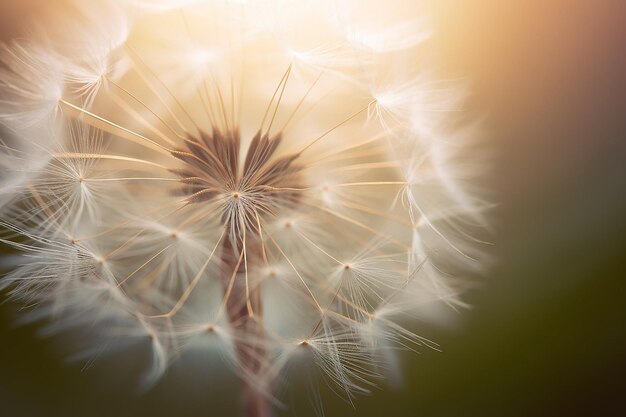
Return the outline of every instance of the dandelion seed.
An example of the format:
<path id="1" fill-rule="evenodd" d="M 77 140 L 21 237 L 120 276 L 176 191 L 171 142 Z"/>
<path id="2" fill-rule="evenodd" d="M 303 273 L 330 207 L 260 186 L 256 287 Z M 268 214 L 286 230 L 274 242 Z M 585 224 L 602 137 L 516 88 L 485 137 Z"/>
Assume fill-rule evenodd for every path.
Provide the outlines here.
<path id="1" fill-rule="evenodd" d="M 143 380 L 146 388 L 158 380 L 168 368 L 189 360 L 205 373 L 228 371 L 240 378 L 246 416 L 268 416 L 296 373 L 311 385 L 323 379 L 349 403 L 398 369 L 396 350 L 437 346 L 403 325 L 407 316 L 439 315 L 441 305 L 459 306 L 467 272 L 481 269 L 484 243 L 474 235 L 484 229 L 487 205 L 471 184 L 481 172 L 482 159 L 472 159 L 471 142 L 475 128 L 459 128 L 457 89 L 436 81 L 412 59 L 431 33 L 422 6 L 400 2 L 362 7 L 360 2 L 306 1 L 105 1 L 118 30 L 106 37 L 103 22 L 93 15 L 94 25 L 71 25 L 71 37 L 85 41 L 74 53 L 67 43 L 49 50 L 36 43 L 4 45 L 0 87 L 0 123 L 11 135 L 1 136 L 2 165 L 22 174 L 15 180 L 2 180 L 1 242 L 24 256 L 1 281 L 10 298 L 38 307 L 32 318 L 54 316 L 47 332 L 90 331 L 93 346 L 84 346 L 80 359 L 102 355 L 101 343 L 117 348 L 135 346 L 144 350 L 150 363 Z M 318 392 L 313 393 L 314 408 L 322 413 Z"/>

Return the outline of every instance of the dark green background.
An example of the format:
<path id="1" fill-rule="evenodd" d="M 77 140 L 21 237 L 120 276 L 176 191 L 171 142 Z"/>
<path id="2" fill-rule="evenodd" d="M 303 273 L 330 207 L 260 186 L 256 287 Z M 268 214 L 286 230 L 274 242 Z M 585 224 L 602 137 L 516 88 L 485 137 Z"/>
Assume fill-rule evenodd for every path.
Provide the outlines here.
<path id="1" fill-rule="evenodd" d="M 442 71 L 471 80 L 473 90 L 467 108 L 487 115 L 486 132 L 490 148 L 494 149 L 496 165 L 491 180 L 500 204 L 493 214 L 496 226 L 495 249 L 498 262 L 480 287 L 465 297 L 474 308 L 461 312 L 459 325 L 452 329 L 421 328 L 421 334 L 439 342 L 444 352 L 424 351 L 419 355 L 406 355 L 405 384 L 401 390 L 384 390 L 358 399 L 356 411 L 329 395 L 325 400 L 327 416 L 415 416 L 438 417 L 503 416 L 626 416 L 626 65 L 626 2 L 617 0 L 527 1 L 440 1 L 436 16 L 439 35 L 436 48 Z M 144 416 L 227 415 L 227 406 L 193 392 L 183 400 L 171 396 L 172 378 L 143 396 L 130 389 L 130 375 L 120 374 L 119 382 L 103 384 L 93 380 L 96 373 L 65 364 L 48 340 L 35 336 L 36 326 L 15 327 L 11 318 L 13 306 L 0 306 L 0 416 L 64 416 Z M 21 20 L 15 18 L 6 33 L 19 33 Z M 2 0 L 0 10 L 19 9 L 10 1 Z"/>

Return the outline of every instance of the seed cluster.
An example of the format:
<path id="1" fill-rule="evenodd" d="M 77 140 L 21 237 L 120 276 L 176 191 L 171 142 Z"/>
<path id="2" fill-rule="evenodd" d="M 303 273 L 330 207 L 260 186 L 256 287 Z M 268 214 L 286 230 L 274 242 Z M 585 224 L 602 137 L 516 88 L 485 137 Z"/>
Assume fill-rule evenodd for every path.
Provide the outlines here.
<path id="1" fill-rule="evenodd" d="M 48 332 L 85 331 L 77 350 L 102 352 L 100 347 L 136 345 L 151 362 L 143 381 L 154 384 L 169 367 L 188 361 L 216 380 L 234 375 L 240 379 L 247 416 L 267 416 L 280 393 L 295 380 L 314 387 L 320 377 L 348 400 L 393 373 L 398 348 L 438 347 L 418 335 L 420 322 L 449 320 L 449 307 L 463 306 L 460 296 L 483 266 L 483 241 L 474 236 L 486 226 L 485 211 L 491 207 L 475 183 L 487 165 L 476 145 L 476 127 L 457 119 L 462 101 L 455 85 L 435 80 L 422 66 L 421 49 L 429 34 L 419 2 L 264 0 L 249 2 L 193 0 L 159 2 L 158 12 L 130 0 L 96 0 L 62 16 L 59 40 L 52 26 L 43 38 L 0 47 L 0 163 L 12 174 L 0 193 L 0 242 L 24 255 L 0 282 L 11 298 L 38 307 L 33 317 L 52 317 Z"/>

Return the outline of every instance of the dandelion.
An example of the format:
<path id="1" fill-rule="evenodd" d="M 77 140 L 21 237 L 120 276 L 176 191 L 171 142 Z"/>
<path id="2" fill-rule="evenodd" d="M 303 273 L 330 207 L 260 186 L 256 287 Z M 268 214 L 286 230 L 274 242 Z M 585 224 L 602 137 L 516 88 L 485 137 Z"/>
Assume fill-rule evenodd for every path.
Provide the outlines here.
<path id="1" fill-rule="evenodd" d="M 55 42 L 52 34 L 40 42 L 4 46 L 0 82 L 1 163 L 21 175 L 3 181 L 2 242 L 23 255 L 0 282 L 11 298 L 36 307 L 35 317 L 50 317 L 49 333 L 83 328 L 96 333 L 80 357 L 92 357 L 102 343 L 116 347 L 138 344 L 152 361 L 143 381 L 148 387 L 174 365 L 192 356 L 196 362 L 219 362 L 241 379 L 243 402 L 247 416 L 269 416 L 296 373 L 316 385 L 321 377 L 349 402 L 398 370 L 396 350 L 437 346 L 408 329 L 412 317 L 440 316 L 441 305 L 462 306 L 459 296 L 468 285 L 467 274 L 481 268 L 483 243 L 473 235 L 485 226 L 484 211 L 490 207 L 474 188 L 485 164 L 472 149 L 475 127 L 461 124 L 459 88 L 437 80 L 415 58 L 431 33 L 423 6 L 407 2 L 375 3 L 320 1 L 124 1 L 96 3 L 114 13 L 90 15 L 90 7 L 79 7 L 76 21 L 87 14 L 94 25 L 75 24 L 69 30 L 74 43 Z M 107 37 L 103 27 L 124 28 Z"/>

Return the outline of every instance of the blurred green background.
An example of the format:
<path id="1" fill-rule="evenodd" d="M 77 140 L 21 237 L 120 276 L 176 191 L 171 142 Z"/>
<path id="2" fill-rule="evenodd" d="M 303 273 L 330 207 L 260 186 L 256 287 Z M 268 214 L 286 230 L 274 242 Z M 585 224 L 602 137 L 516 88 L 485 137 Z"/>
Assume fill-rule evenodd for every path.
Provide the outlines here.
<path id="1" fill-rule="evenodd" d="M 460 312 L 458 324 L 452 328 L 419 327 L 420 334 L 438 342 L 444 352 L 424 350 L 418 355 L 405 355 L 405 385 L 399 390 L 383 389 L 358 400 L 356 409 L 329 395 L 325 399 L 326 416 L 460 417 L 483 416 L 626 416 L 626 2 L 618 0 L 582 1 L 467 0 L 435 2 L 437 33 L 435 51 L 443 73 L 470 81 L 472 94 L 466 107 L 469 111 L 487 115 L 485 132 L 496 163 L 491 184 L 500 203 L 493 215 L 496 229 L 495 251 L 498 262 L 479 287 L 465 297 L 474 308 Z M 166 381 L 144 395 L 129 388 L 133 379 L 121 371 L 118 382 L 99 383 L 91 371 L 81 371 L 81 365 L 67 365 L 52 345 L 59 343 L 37 337 L 36 326 L 17 327 L 13 322 L 14 305 L 0 305 L 0 415 L 10 417 L 153 416 L 229 415 L 230 404 L 216 404 L 216 397 L 203 397 L 200 390 L 183 399 L 167 395 L 176 381 Z M 3 37 L 17 36 L 27 25 L 29 7 L 38 2 L 1 0 L 0 16 L 13 15 L 16 19 L 1 18 Z"/>

